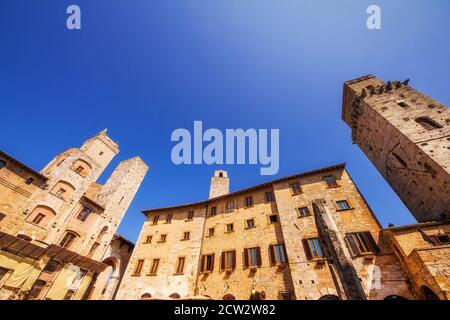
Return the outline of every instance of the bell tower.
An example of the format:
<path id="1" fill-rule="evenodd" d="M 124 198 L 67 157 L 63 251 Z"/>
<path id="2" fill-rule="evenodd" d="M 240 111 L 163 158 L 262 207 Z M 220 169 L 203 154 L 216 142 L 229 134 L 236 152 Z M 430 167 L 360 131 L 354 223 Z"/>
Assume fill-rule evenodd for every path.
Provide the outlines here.
<path id="1" fill-rule="evenodd" d="M 220 170 L 216 170 L 213 177 L 211 179 L 210 191 L 209 195 L 209 199 L 215 198 L 229 193 L 229 178 L 227 172 L 228 171 Z"/>

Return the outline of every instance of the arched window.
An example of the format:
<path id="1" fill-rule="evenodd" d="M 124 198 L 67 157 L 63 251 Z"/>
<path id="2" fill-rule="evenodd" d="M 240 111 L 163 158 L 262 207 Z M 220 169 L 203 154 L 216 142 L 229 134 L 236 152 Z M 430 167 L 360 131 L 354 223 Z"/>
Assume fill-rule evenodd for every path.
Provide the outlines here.
<path id="1" fill-rule="evenodd" d="M 141 296 L 141 300 L 146 300 L 151 298 L 153 296 L 149 293 L 145 293 Z"/>
<path id="2" fill-rule="evenodd" d="M 80 212 L 77 217 L 77 219 L 83 221 L 83 222 L 86 221 L 89 216 L 93 211 L 89 208 L 87 207 L 83 207 L 83 208 Z"/>
<path id="3" fill-rule="evenodd" d="M 443 126 L 438 123 L 430 118 L 428 117 L 418 117 L 420 118 L 416 118 L 415 121 L 427 130 L 431 130 L 443 128 Z"/>
<path id="4" fill-rule="evenodd" d="M 58 181 L 53 188 L 52 187 L 51 193 L 64 200 L 69 199 L 75 190 L 75 189 L 72 185 L 65 181 Z"/>
<path id="5" fill-rule="evenodd" d="M 0 169 L 4 168 L 6 166 L 6 162 L 2 160 L 0 160 Z"/>
<path id="6" fill-rule="evenodd" d="M 95 242 L 92 246 L 87 256 L 87 258 L 92 258 L 92 257 L 95 253 L 96 250 L 100 244 L 97 242 Z"/>
<path id="7" fill-rule="evenodd" d="M 56 216 L 56 212 L 52 209 L 46 206 L 37 206 L 26 219 L 26 221 L 41 227 L 46 228 L 51 220 Z"/>
<path id="8" fill-rule="evenodd" d="M 97 238 L 97 242 L 101 242 L 101 241 L 106 233 L 108 229 L 108 226 L 104 226 L 100 232 Z"/>
<path id="9" fill-rule="evenodd" d="M 87 162 L 81 159 L 77 159 L 73 164 L 71 168 L 72 170 L 83 177 L 85 177 L 90 173 L 91 167 Z"/>
<path id="10" fill-rule="evenodd" d="M 77 234 L 71 231 L 67 231 L 63 238 L 62 239 L 59 245 L 64 248 L 70 248 L 70 247 L 75 241 L 75 240 L 78 236 Z"/>

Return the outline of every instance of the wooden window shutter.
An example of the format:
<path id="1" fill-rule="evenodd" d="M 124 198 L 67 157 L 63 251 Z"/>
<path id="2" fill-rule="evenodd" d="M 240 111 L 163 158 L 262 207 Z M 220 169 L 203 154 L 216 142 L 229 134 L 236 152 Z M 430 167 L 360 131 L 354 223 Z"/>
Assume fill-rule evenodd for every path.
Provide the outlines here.
<path id="1" fill-rule="evenodd" d="M 350 249 L 351 254 L 353 257 L 359 254 L 359 250 L 355 242 L 352 234 L 347 234 L 345 238 L 348 245 L 351 250 Z"/>
<path id="2" fill-rule="evenodd" d="M 376 254 L 379 253 L 379 248 L 377 244 L 373 238 L 371 233 L 370 232 L 366 232 L 366 235 L 370 244 L 370 245 L 372 248 L 372 249 Z"/>
<path id="3" fill-rule="evenodd" d="M 225 270 L 225 252 L 222 252 L 221 255 L 221 259 L 220 263 L 221 267 L 220 266 L 221 270 Z"/>
<path id="4" fill-rule="evenodd" d="M 287 263 L 288 262 L 288 258 L 285 244 L 282 244 L 282 246 L 284 254 L 285 261 L 283 261 Z"/>
<path id="5" fill-rule="evenodd" d="M 214 269 L 215 255 L 216 254 L 212 254 L 211 257 L 212 262 L 211 265 L 211 270 L 209 271 L 213 271 Z"/>
<path id="6" fill-rule="evenodd" d="M 232 252 L 232 269 L 236 269 L 236 252 L 234 249 Z"/>
<path id="7" fill-rule="evenodd" d="M 305 253 L 306 257 L 308 260 L 312 259 L 312 255 L 311 250 L 309 246 L 308 240 L 306 239 L 304 239 L 302 240 Z"/>
<path id="8" fill-rule="evenodd" d="M 270 261 L 271 265 L 275 265 L 276 264 L 275 251 L 275 246 L 273 245 L 269 245 L 269 251 Z"/>
<path id="9" fill-rule="evenodd" d="M 257 265 L 259 268 L 262 264 L 261 253 L 260 247 L 258 247 L 256 248 L 257 254 Z"/>
<path id="10" fill-rule="evenodd" d="M 205 255 L 203 255 L 201 259 L 201 261 L 200 272 L 204 272 L 205 260 Z"/>
<path id="11" fill-rule="evenodd" d="M 247 268 L 249 266 L 248 255 L 248 249 L 244 249 L 243 255 L 244 255 L 243 259 L 244 263 L 244 267 Z"/>

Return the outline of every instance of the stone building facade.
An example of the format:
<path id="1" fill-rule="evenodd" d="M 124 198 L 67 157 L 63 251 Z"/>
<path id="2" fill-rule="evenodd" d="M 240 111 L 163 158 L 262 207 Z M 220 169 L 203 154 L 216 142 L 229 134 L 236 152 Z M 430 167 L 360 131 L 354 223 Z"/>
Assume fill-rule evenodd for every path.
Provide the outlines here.
<path id="1" fill-rule="evenodd" d="M 138 157 L 121 162 L 104 185 L 95 182 L 119 151 L 119 146 L 109 138 L 105 130 L 88 140 L 79 148 L 70 149 L 58 155 L 39 173 L 4 152 L 0 152 L 0 299 L 86 299 L 91 295 L 92 289 L 101 283 L 95 281 L 108 266 L 103 261 L 120 261 L 123 266 L 115 265 L 111 268 L 117 270 L 116 277 L 120 274 L 119 269 L 125 266 L 130 255 L 117 253 L 115 260 L 107 256 L 115 251 L 117 237 L 115 233 L 118 226 L 135 195 L 148 169 L 147 165 Z M 131 253 L 131 244 L 126 245 Z"/>
<path id="2" fill-rule="evenodd" d="M 143 211 L 147 218 L 145 222 L 116 298 L 121 299 L 297 299 L 303 300 L 330 299 L 422 299 L 431 297 L 424 294 L 430 290 L 441 299 L 448 299 L 448 256 L 433 265 L 432 252 L 447 252 L 448 246 L 444 243 L 432 245 L 417 238 L 413 248 L 399 250 L 404 244 L 395 244 L 401 231 L 391 227 L 384 231 L 342 164 L 276 180 L 235 192 L 224 194 L 205 201 L 183 205 Z M 420 252 L 424 263 L 430 264 L 426 283 L 415 279 L 416 270 L 420 268 L 416 251 Z M 446 228 L 434 229 L 429 227 L 424 235 L 419 225 L 411 228 L 411 235 L 429 237 L 445 234 Z M 407 264 L 403 263 L 404 259 L 414 261 Z"/>
<path id="3" fill-rule="evenodd" d="M 423 222 L 450 219 L 450 109 L 444 105 L 409 86 L 407 81 L 402 83 L 398 81 L 385 83 L 374 76 L 371 75 L 345 82 L 343 97 L 343 120 L 351 127 L 353 142 L 357 144 L 384 177 L 419 222 Z"/>

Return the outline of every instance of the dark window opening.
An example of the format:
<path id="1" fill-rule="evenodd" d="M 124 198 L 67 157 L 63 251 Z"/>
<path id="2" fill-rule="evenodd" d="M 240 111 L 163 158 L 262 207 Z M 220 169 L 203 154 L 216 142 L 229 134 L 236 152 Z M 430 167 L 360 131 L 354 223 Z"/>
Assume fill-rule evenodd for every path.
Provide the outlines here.
<path id="1" fill-rule="evenodd" d="M 427 130 L 431 130 L 443 128 L 443 126 L 438 123 L 430 118 L 428 117 L 422 117 L 415 119 L 415 121 Z"/>

